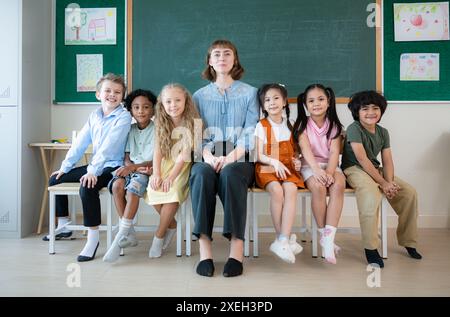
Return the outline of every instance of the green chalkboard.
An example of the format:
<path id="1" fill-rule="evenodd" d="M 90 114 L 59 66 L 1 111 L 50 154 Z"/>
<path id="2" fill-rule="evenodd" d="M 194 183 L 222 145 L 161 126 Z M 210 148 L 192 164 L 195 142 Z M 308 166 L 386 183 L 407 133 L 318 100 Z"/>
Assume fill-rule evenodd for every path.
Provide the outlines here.
<path id="1" fill-rule="evenodd" d="M 133 0 L 132 27 L 133 25 L 132 64 L 133 88 L 149 88 L 158 92 L 162 86 L 170 82 L 179 82 L 193 92 L 208 83 L 201 78 L 206 53 L 209 46 L 214 40 L 224 38 L 230 40 L 237 46 L 241 63 L 246 70 L 242 80 L 256 87 L 268 82 L 277 82 L 286 84 L 290 96 L 295 96 L 309 84 L 319 82 L 334 88 L 337 96 L 347 97 L 359 89 L 376 89 L 376 37 L 375 28 L 367 27 L 368 12 L 367 7 L 374 0 L 318 0 L 310 1 L 288 0 L 230 0 L 222 1 L 200 0 L 191 1 L 179 0 L 163 0 L 159 1 Z"/>
<path id="2" fill-rule="evenodd" d="M 97 102 L 94 92 L 77 92 L 77 62 L 76 58 L 77 54 L 103 54 L 103 73 L 113 72 L 113 73 L 125 75 L 125 37 L 126 23 L 125 0 L 80 0 L 76 1 L 66 0 L 56 0 L 55 15 L 56 19 L 55 24 L 55 82 L 54 103 L 72 103 Z M 117 16 L 116 35 L 117 37 L 115 45 L 65 45 L 65 8 L 72 3 L 76 3 L 82 8 L 116 8 Z"/>
<path id="3" fill-rule="evenodd" d="M 395 42 L 394 25 L 394 10 L 393 3 L 413 3 L 438 2 L 440 1 L 406 0 L 383 0 L 384 24 L 383 22 L 384 30 L 384 71 L 383 80 L 384 92 L 386 98 L 392 101 L 446 101 L 450 100 L 450 41 L 423 41 Z M 440 65 L 440 81 L 400 81 L 400 56 L 405 53 L 439 53 Z"/>

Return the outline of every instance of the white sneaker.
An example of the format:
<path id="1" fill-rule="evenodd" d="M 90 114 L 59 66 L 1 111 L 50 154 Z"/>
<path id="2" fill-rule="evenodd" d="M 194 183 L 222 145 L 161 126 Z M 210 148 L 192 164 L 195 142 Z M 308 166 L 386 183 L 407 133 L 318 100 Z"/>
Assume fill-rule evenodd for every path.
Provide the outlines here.
<path id="1" fill-rule="evenodd" d="M 284 261 L 288 263 L 295 263 L 295 257 L 293 252 L 290 247 L 288 240 L 280 241 L 277 239 L 271 244 L 270 248 L 270 252 L 271 251 L 274 253 Z"/>
<path id="2" fill-rule="evenodd" d="M 133 226 L 131 226 L 129 232 L 127 236 L 123 236 L 119 241 L 118 244 L 120 248 L 123 248 L 134 247 L 138 245 L 138 241 L 136 235 L 136 233 Z"/>
<path id="3" fill-rule="evenodd" d="M 300 244 L 296 242 L 297 238 L 296 234 L 291 234 L 290 237 L 289 242 L 289 246 L 292 251 L 295 256 L 303 251 L 303 247 Z"/>

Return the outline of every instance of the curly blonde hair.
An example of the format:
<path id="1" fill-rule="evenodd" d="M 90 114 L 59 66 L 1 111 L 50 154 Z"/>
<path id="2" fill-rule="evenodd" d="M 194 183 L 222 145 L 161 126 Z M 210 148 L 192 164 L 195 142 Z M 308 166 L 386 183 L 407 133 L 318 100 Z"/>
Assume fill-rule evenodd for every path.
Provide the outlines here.
<path id="1" fill-rule="evenodd" d="M 201 138 L 203 125 L 190 92 L 183 86 L 177 83 L 171 83 L 164 86 L 159 94 L 155 108 L 156 113 L 154 118 L 157 139 L 163 158 L 171 158 L 174 160 L 181 151 L 188 150 L 192 151 L 201 145 Z M 171 118 L 164 109 L 163 100 L 164 93 L 169 89 L 179 89 L 184 93 L 185 99 L 185 107 L 182 116 L 182 121 L 179 127 L 176 128 Z"/>

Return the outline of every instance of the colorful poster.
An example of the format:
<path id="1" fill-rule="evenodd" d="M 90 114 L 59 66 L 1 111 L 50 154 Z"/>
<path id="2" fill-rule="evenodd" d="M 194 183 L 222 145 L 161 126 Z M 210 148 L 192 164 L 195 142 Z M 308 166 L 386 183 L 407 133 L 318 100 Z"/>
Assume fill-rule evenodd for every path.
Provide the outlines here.
<path id="1" fill-rule="evenodd" d="M 96 91 L 96 84 L 102 76 L 103 72 L 103 54 L 77 54 L 77 92 L 89 92 Z"/>
<path id="2" fill-rule="evenodd" d="M 445 40 L 449 40 L 449 2 L 431 2 L 429 3 L 402 3 L 394 4 L 394 11 L 395 41 L 424 41 Z"/>
<path id="3" fill-rule="evenodd" d="M 439 54 L 431 53 L 407 53 L 401 55 L 400 60 L 400 81 L 440 81 L 439 62 Z"/>
<path id="4" fill-rule="evenodd" d="M 116 8 L 66 8 L 65 15 L 65 45 L 116 45 Z"/>

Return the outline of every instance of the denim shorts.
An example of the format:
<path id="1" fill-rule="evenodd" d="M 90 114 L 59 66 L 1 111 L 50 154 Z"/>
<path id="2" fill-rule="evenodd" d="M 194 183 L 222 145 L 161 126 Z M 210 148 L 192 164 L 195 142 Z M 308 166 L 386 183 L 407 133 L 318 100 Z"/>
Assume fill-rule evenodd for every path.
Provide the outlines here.
<path id="1" fill-rule="evenodd" d="M 117 179 L 121 178 L 125 179 L 125 184 L 124 188 L 128 191 L 142 198 L 147 188 L 149 177 L 148 175 L 137 173 L 132 173 L 125 177 L 114 176 L 108 184 L 108 189 L 112 195 L 112 188 L 114 183 Z"/>

